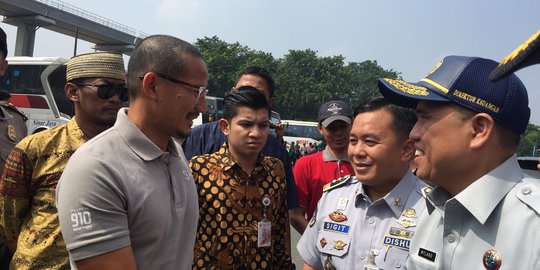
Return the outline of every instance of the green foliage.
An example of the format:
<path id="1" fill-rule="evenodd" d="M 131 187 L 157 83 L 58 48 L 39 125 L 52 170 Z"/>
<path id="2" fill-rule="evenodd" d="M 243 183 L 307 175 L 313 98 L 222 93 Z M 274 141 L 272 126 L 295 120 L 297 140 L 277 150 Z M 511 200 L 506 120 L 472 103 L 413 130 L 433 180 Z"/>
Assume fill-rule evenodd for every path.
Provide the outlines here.
<path id="1" fill-rule="evenodd" d="M 239 72 L 245 68 L 254 65 L 266 68 L 274 76 L 277 86 L 273 109 L 281 114 L 282 119 L 315 120 L 320 105 L 328 100 L 339 99 L 345 101 L 353 108 L 380 94 L 377 88 L 377 79 L 383 77 L 401 79 L 400 73 L 391 69 L 387 70 L 378 65 L 377 61 L 371 60 L 360 62 L 346 62 L 342 55 L 322 57 L 318 56 L 316 51 L 310 49 L 300 50 L 290 50 L 282 59 L 275 59 L 272 54 L 251 49 L 238 43 L 228 43 L 221 40 L 216 36 L 198 39 L 195 44 L 203 55 L 209 70 L 209 95 L 222 97 L 231 89 Z M 540 148 L 540 127 L 530 123 L 517 149 L 517 156 L 533 156 L 533 149 Z"/>
<path id="2" fill-rule="evenodd" d="M 277 85 L 273 108 L 280 113 L 283 119 L 314 120 L 321 104 L 329 100 L 338 99 L 345 101 L 353 108 L 379 94 L 377 87 L 377 79 L 382 77 L 399 78 L 400 73 L 392 70 L 387 70 L 379 66 L 376 61 L 352 62 L 347 63 L 342 55 L 322 57 L 318 56 L 316 51 L 310 49 L 300 50 L 290 50 L 282 59 L 276 59 L 269 53 L 254 50 L 236 43 L 228 43 L 215 36 L 198 39 L 195 44 L 201 52 L 207 64 L 209 72 L 209 95 L 223 97 L 234 84 L 237 74 L 243 69 L 249 66 L 256 65 L 266 68 L 273 76 Z"/>
<path id="3" fill-rule="evenodd" d="M 529 124 L 525 132 L 522 136 L 520 143 L 517 150 L 517 156 L 539 156 L 538 152 L 532 152 L 540 147 L 540 127 L 529 123 Z"/>
<path id="4" fill-rule="evenodd" d="M 241 45 L 237 42 L 231 44 L 221 40 L 216 36 L 211 37 L 205 37 L 196 41 L 195 44 L 201 52 L 206 62 L 209 74 L 209 81 L 208 86 L 209 92 L 208 96 L 216 96 L 223 97 L 230 89 L 234 84 L 237 74 L 242 70 L 251 65 L 256 65 L 264 67 L 272 73 L 276 68 L 276 61 L 271 54 L 260 51 L 256 51 Z"/>

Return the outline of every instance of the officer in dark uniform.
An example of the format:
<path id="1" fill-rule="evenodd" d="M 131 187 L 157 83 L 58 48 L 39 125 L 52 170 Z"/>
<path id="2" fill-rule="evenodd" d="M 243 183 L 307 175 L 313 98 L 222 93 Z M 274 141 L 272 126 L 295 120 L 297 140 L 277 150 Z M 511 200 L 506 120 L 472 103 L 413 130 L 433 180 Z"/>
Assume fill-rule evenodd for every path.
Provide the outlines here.
<path id="1" fill-rule="evenodd" d="M 23 113 L 18 110 L 13 104 L 9 103 L 10 93 L 4 90 L 0 90 L 0 170 L 3 172 L 5 162 L 10 152 L 21 139 L 27 135 L 26 118 Z M 0 28 L 0 77 L 3 76 L 8 64 L 6 59 L 7 55 L 7 48 L 6 35 L 2 28 Z M 7 269 L 11 256 L 9 250 L 4 245 L 3 235 L 0 235 L 0 269 Z"/>

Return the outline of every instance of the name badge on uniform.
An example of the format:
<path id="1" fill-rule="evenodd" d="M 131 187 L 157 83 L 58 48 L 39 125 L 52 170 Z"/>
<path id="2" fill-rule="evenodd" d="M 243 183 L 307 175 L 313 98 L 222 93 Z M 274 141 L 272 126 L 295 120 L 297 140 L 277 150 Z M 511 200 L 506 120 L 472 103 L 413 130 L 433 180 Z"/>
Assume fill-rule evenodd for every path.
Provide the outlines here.
<path id="1" fill-rule="evenodd" d="M 324 224 L 323 229 L 326 231 L 338 232 L 339 233 L 348 234 L 349 232 L 350 226 L 346 225 L 329 222 L 324 222 Z"/>
<path id="2" fill-rule="evenodd" d="M 267 220 L 263 220 L 263 221 L 258 222 L 258 247 L 270 247 L 271 245 L 271 222 Z"/>
<path id="3" fill-rule="evenodd" d="M 383 242 L 383 246 L 384 245 L 388 247 L 393 247 L 401 249 L 407 251 L 409 251 L 410 247 L 410 241 L 409 239 L 405 239 L 394 237 L 389 236 L 385 235 Z"/>

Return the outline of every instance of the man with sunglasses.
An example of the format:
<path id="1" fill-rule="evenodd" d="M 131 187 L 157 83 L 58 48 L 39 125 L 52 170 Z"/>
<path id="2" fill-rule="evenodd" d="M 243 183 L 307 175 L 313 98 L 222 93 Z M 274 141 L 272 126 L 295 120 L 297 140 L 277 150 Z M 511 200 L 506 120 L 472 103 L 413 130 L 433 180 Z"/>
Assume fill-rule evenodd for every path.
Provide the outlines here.
<path id="1" fill-rule="evenodd" d="M 172 138 L 185 137 L 189 132 L 193 121 L 200 113 L 206 111 L 205 95 L 208 78 L 208 71 L 201 54 L 193 45 L 171 36 L 156 35 L 145 38 L 132 52 L 128 66 L 128 79 L 130 107 L 119 110 L 114 126 L 88 142 L 73 155 L 66 167 L 57 188 L 57 203 L 62 232 L 70 257 L 71 263 L 79 269 L 189 269 L 192 263 L 198 217 L 197 189 L 181 147 Z"/>
<path id="2" fill-rule="evenodd" d="M 123 60 L 120 54 L 105 52 L 99 52 L 73 56 L 67 64 L 66 83 L 64 89 L 67 96 L 73 103 L 75 115 L 68 123 L 24 138 L 10 153 L 0 183 L 0 229 L 5 236 L 8 247 L 14 254 L 10 265 L 11 269 L 70 269 L 68 254 L 60 229 L 57 210 L 55 206 L 55 189 L 67 162 L 76 149 L 88 140 L 97 135 L 114 124 L 117 113 L 123 102 L 127 100 L 127 90 L 125 84 L 125 72 Z"/>

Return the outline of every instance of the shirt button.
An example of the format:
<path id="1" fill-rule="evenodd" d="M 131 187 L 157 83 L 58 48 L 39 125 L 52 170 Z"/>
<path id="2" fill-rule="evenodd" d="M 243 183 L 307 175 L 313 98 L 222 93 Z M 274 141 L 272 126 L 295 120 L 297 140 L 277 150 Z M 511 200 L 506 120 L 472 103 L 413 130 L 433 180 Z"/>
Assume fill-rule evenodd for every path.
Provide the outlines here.
<path id="1" fill-rule="evenodd" d="M 369 218 L 368 220 L 369 224 L 373 224 L 374 223 L 374 219 L 373 218 Z"/>
<path id="2" fill-rule="evenodd" d="M 402 265 L 398 262 L 396 262 L 395 265 L 396 268 L 400 268 L 401 266 Z"/>
<path id="3" fill-rule="evenodd" d="M 521 191 L 523 195 L 527 195 L 531 193 L 531 190 L 529 186 L 527 184 L 526 186 L 522 187 Z"/>
<path id="4" fill-rule="evenodd" d="M 361 260 L 363 260 L 367 257 L 363 254 L 361 254 L 360 257 Z"/>
<path id="5" fill-rule="evenodd" d="M 454 235 L 453 234 L 449 234 L 447 237 L 447 241 L 450 243 L 452 243 L 456 240 Z"/>

